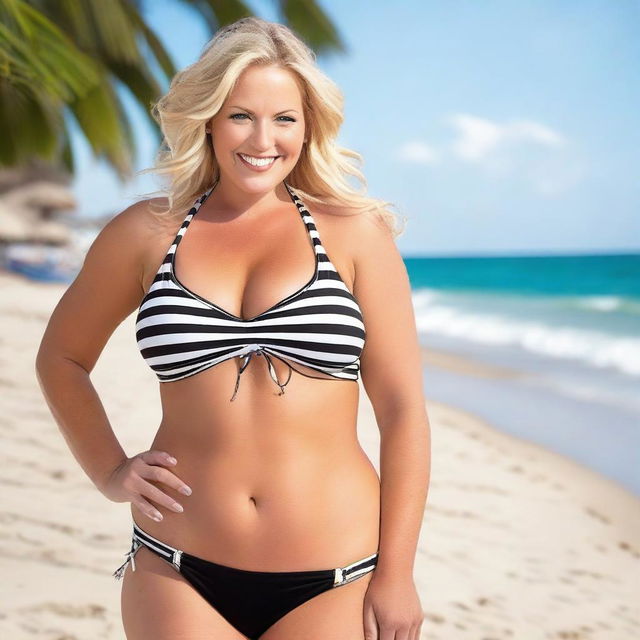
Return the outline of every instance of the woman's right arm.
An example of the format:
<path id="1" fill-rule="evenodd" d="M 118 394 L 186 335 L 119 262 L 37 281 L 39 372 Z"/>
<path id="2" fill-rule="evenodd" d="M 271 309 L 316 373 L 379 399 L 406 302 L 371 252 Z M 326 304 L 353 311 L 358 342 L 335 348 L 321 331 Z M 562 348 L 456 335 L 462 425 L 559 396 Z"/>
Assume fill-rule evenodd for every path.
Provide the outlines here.
<path id="1" fill-rule="evenodd" d="M 153 228 L 146 200 L 132 205 L 111 219 L 102 229 L 87 252 L 80 272 L 61 298 L 51 316 L 43 336 L 35 362 L 37 378 L 47 403 L 72 453 L 87 475 L 102 492 L 111 475 L 128 458 L 112 429 L 102 403 L 90 379 L 91 372 L 107 341 L 119 324 L 136 309 L 144 294 L 142 276 Z"/>

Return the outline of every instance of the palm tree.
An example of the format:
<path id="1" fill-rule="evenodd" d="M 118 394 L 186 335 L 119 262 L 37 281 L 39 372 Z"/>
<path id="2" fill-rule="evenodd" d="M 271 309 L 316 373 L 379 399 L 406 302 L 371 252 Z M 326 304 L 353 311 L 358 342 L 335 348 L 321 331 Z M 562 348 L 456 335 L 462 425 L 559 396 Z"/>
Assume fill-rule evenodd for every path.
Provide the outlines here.
<path id="1" fill-rule="evenodd" d="M 128 89 L 147 115 L 159 140 L 160 132 L 148 108 L 162 93 L 160 83 L 150 71 L 150 62 L 156 63 L 166 83 L 177 72 L 160 39 L 146 23 L 141 13 L 143 0 L 0 0 L 0 167 L 28 167 L 46 162 L 71 174 L 74 166 L 67 115 L 72 115 L 95 154 L 104 156 L 121 180 L 131 176 L 135 145 L 132 128 L 115 88 L 120 85 Z M 333 25 L 314 0 L 277 0 L 281 23 L 290 25 L 317 54 L 346 50 Z M 202 16 L 212 33 L 223 26 L 252 13 L 242 0 L 180 0 Z"/>

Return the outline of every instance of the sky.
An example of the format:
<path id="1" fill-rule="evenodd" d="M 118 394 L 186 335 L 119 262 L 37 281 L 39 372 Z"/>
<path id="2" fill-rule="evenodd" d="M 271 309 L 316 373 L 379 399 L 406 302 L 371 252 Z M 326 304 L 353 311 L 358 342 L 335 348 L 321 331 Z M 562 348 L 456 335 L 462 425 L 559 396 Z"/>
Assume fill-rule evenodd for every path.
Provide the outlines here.
<path id="1" fill-rule="evenodd" d="M 640 82 L 638 74 L 640 67 L 640 2 L 633 0 L 440 1 L 318 0 L 346 44 L 347 53 L 318 57 L 318 66 L 337 83 L 345 97 L 345 120 L 336 143 L 361 153 L 369 195 L 394 203 L 393 211 L 406 217 L 406 229 L 395 241 L 403 256 L 541 255 L 640 251 Z M 114 214 L 159 189 L 159 177 L 146 174 L 123 185 L 104 161 L 94 159 L 86 142 L 71 121 L 73 145 L 78 168 L 73 187 L 82 216 Z M 178 69 L 194 62 L 212 35 L 195 12 L 177 0 L 147 1 L 143 14 L 163 42 Z M 143 112 L 126 90 L 118 91 L 132 120 L 138 150 L 134 170 L 152 167 L 157 144 Z M 263 19 L 279 21 L 273 2 L 258 0 L 246 3 Z"/>

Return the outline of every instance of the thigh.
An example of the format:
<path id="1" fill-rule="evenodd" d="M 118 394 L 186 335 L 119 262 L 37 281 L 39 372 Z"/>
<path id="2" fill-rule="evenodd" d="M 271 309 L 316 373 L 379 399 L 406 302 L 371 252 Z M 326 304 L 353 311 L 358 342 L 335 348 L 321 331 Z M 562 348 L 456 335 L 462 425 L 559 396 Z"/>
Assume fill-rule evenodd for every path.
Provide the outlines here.
<path id="1" fill-rule="evenodd" d="M 281 618 L 260 636 L 260 640 L 327 640 L 364 640 L 363 604 L 366 591 L 374 572 L 370 572 L 355 580 L 317 595 L 291 611 Z"/>
<path id="2" fill-rule="evenodd" d="M 246 640 L 245 636 L 239 632 L 225 619 L 165 560 L 143 546 L 137 552 L 135 556 L 136 571 L 132 571 L 130 562 L 122 579 L 121 603 L 123 625 L 127 640 L 227 640 Z"/>

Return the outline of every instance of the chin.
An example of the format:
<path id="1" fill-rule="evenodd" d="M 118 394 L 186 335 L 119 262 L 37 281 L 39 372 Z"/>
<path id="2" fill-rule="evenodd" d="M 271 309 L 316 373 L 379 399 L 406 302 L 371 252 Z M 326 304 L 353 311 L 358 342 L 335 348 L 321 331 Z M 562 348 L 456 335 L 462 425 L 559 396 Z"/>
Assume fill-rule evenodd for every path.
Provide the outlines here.
<path id="1" fill-rule="evenodd" d="M 233 182 L 240 185 L 248 191 L 256 191 L 254 192 L 264 191 L 274 187 L 283 181 L 289 173 L 289 170 L 284 172 L 281 167 L 279 171 L 261 173 L 257 173 L 251 175 L 242 170 L 234 169 Z"/>

